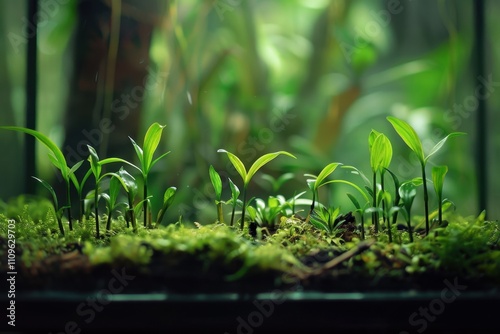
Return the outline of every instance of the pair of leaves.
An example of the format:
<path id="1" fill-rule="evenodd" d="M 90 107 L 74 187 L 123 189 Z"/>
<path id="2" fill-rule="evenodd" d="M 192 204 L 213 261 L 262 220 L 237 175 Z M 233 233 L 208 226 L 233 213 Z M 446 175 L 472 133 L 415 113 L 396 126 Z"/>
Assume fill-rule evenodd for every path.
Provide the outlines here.
<path id="1" fill-rule="evenodd" d="M 161 138 L 162 132 L 165 127 L 157 123 L 153 123 L 148 129 L 145 135 L 142 148 L 131 138 L 129 137 L 132 143 L 138 157 L 141 166 L 139 167 L 132 165 L 132 166 L 141 171 L 144 177 L 147 177 L 151 169 L 156 163 L 170 152 L 166 152 L 154 160 L 153 159 L 154 154 L 160 142 Z"/>
<path id="2" fill-rule="evenodd" d="M 322 171 L 316 176 L 310 174 L 306 174 L 304 175 L 308 177 L 312 177 L 313 178 L 307 180 L 309 186 L 313 192 L 317 192 L 318 188 L 324 185 L 333 182 L 331 181 L 325 181 L 328 176 L 333 173 L 338 166 L 343 165 L 340 163 L 330 163 L 322 169 Z"/>
<path id="3" fill-rule="evenodd" d="M 389 139 L 382 133 L 372 130 L 369 136 L 370 163 L 373 173 L 384 173 L 389 166 L 392 159 L 393 152 L 391 143 Z"/>
<path id="4" fill-rule="evenodd" d="M 430 157 L 440 150 L 441 148 L 449 138 L 455 137 L 466 134 L 463 132 L 455 132 L 451 133 L 437 143 L 431 150 L 426 157 L 424 154 L 422 143 L 415 130 L 406 122 L 400 119 L 390 116 L 386 118 L 392 125 L 398 134 L 407 145 L 417 156 L 421 164 L 425 165 Z"/>
<path id="5" fill-rule="evenodd" d="M 266 164 L 274 159 L 280 155 L 286 155 L 296 159 L 296 157 L 290 153 L 285 151 L 280 151 L 266 154 L 257 159 L 252 165 L 248 171 L 248 173 L 242 161 L 234 154 L 223 149 L 220 149 L 216 152 L 222 153 L 226 153 L 230 161 L 238 173 L 241 177 L 243 181 L 244 187 L 246 188 L 252 178 L 258 170 Z"/>

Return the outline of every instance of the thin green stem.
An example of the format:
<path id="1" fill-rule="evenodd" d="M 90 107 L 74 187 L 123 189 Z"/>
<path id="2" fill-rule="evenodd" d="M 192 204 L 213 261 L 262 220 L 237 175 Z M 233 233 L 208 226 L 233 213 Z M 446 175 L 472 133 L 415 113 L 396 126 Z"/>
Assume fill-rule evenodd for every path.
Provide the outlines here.
<path id="1" fill-rule="evenodd" d="M 376 177 L 376 172 L 373 172 L 373 198 L 372 205 L 375 210 L 377 206 L 377 204 Z M 375 233 L 378 233 L 379 228 L 378 219 L 378 215 L 377 211 L 375 211 L 372 213 L 372 217 L 373 223 L 375 227 Z"/>
<path id="2" fill-rule="evenodd" d="M 58 220 L 58 226 L 60 230 L 62 236 L 64 236 L 65 235 L 64 228 L 61 218 L 61 217 L 56 211 L 57 222 Z"/>
<path id="3" fill-rule="evenodd" d="M 94 196 L 94 206 L 95 212 L 96 230 L 96 238 L 99 239 L 100 237 L 99 223 L 98 206 L 98 183 L 96 179 L 96 186 Z"/>
<path id="4" fill-rule="evenodd" d="M 109 210 L 108 217 L 107 216 L 106 230 L 109 231 L 111 226 L 111 216 L 112 218 L 111 210 Z"/>
<path id="5" fill-rule="evenodd" d="M 423 183 L 424 199 L 425 218 L 426 228 L 426 235 L 428 235 L 430 230 L 429 223 L 429 217 L 428 198 L 427 184 L 425 168 L 425 164 L 422 164 L 422 179 Z"/>
<path id="6" fill-rule="evenodd" d="M 413 233 L 411 223 L 410 213 L 408 211 L 408 218 L 407 222 L 408 230 L 409 234 L 410 242 L 413 242 Z"/>
<path id="7" fill-rule="evenodd" d="M 361 219 L 361 237 L 363 241 L 365 239 L 365 235 L 364 220 L 364 213 L 362 212 L 360 213 Z"/>
<path id="8" fill-rule="evenodd" d="M 70 231 L 74 230 L 73 229 L 72 219 L 71 210 L 71 206 L 70 189 L 70 184 L 68 180 L 67 185 L 67 201 L 68 209 L 67 207 L 68 218 Z"/>
<path id="9" fill-rule="evenodd" d="M 439 226 L 442 226 L 442 198 L 440 195 L 438 198 L 438 220 Z"/>
<path id="10" fill-rule="evenodd" d="M 144 202 L 143 203 L 144 221 L 144 227 L 147 227 L 148 225 L 148 204 L 147 197 L 148 195 L 147 178 L 148 177 L 144 176 L 143 195 Z"/>
<path id="11" fill-rule="evenodd" d="M 246 211 L 246 200 L 247 186 L 248 185 L 244 184 L 243 191 L 243 203 L 242 214 L 240 226 L 240 227 L 242 231 L 244 227 L 244 223 Z"/>
<path id="12" fill-rule="evenodd" d="M 235 210 L 236 206 L 236 202 L 235 201 L 232 205 L 232 211 L 230 225 L 232 227 L 234 222 Z"/>
<path id="13" fill-rule="evenodd" d="M 387 231 L 389 240 L 389 242 L 392 242 L 392 234 L 390 220 L 387 216 L 386 209 L 388 206 L 386 202 L 385 192 L 384 179 L 384 172 L 381 172 L 381 186 L 383 197 L 382 202 L 383 216 L 383 220 L 387 227 Z"/>

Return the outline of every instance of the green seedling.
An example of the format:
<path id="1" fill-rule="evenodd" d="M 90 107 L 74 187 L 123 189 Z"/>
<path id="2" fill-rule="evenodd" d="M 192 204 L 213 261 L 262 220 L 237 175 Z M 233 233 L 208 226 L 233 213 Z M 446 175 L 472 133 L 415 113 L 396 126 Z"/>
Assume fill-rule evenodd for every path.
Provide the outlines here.
<path id="1" fill-rule="evenodd" d="M 390 213 L 397 212 L 395 211 L 400 211 L 404 217 L 407 223 L 408 230 L 410 242 L 413 242 L 413 232 L 411 224 L 411 211 L 412 205 L 417 193 L 417 185 L 411 181 L 407 181 L 402 184 L 399 188 L 399 194 L 403 202 L 401 206 L 391 208 Z"/>
<path id="2" fill-rule="evenodd" d="M 256 212 L 255 216 L 255 220 L 259 225 L 260 227 L 271 228 L 275 228 L 276 220 L 279 214 L 283 212 L 283 207 L 282 203 L 277 197 L 269 196 L 267 203 L 263 200 L 259 198 L 256 199 L 256 204 L 255 208 Z"/>
<path id="3" fill-rule="evenodd" d="M 220 175 L 217 173 L 212 165 L 210 165 L 209 170 L 209 175 L 213 188 L 214 186 L 215 196 L 215 202 L 217 210 L 218 221 L 221 223 L 224 223 L 223 211 L 222 206 L 223 202 L 221 198 L 222 198 L 222 181 Z"/>
<path id="4" fill-rule="evenodd" d="M 379 174 L 382 194 L 385 191 L 384 186 L 384 176 L 385 172 L 389 166 L 392 159 L 392 146 L 389 140 L 385 135 L 374 130 L 372 130 L 369 136 L 370 163 L 373 175 L 373 207 L 377 207 L 377 174 Z M 379 228 L 378 213 L 374 210 L 372 217 L 373 222 L 375 226 L 375 232 L 377 233 Z M 384 213 L 387 206 L 385 200 L 382 200 L 382 209 L 384 222 L 388 221 Z M 389 228 L 389 234 L 390 232 L 390 226 Z"/>
<path id="5" fill-rule="evenodd" d="M 143 195 L 144 227 L 149 226 L 148 221 L 148 180 L 149 175 L 152 168 L 159 160 L 171 152 L 164 153 L 154 160 L 153 159 L 154 154 L 160 142 L 162 133 L 165 126 L 163 126 L 158 123 L 153 123 L 148 129 L 145 135 L 142 148 L 131 138 L 129 137 L 132 143 L 138 158 L 141 167 L 133 166 L 141 172 L 143 180 Z"/>
<path id="6" fill-rule="evenodd" d="M 162 207 L 158 213 L 155 227 L 158 227 L 161 223 L 165 214 L 168 209 L 172 204 L 175 198 L 176 193 L 177 189 L 176 187 L 169 187 L 165 192 L 164 194 Z"/>
<path id="7" fill-rule="evenodd" d="M 54 208 L 55 214 L 58 224 L 59 229 L 62 236 L 66 235 L 65 234 L 64 229 L 62 222 L 62 213 L 65 208 L 66 207 L 64 207 L 59 208 L 59 206 L 57 196 L 53 188 L 50 184 L 43 180 L 33 176 L 31 177 L 33 178 L 42 184 L 50 193 L 52 197 L 52 201 Z"/>
<path id="8" fill-rule="evenodd" d="M 26 128 L 13 126 L 2 126 L 0 129 L 11 130 L 25 133 L 30 135 L 34 137 L 46 147 L 49 151 L 49 157 L 52 163 L 61 173 L 63 179 L 66 184 L 67 196 L 67 205 L 64 207 L 68 209 L 67 210 L 69 226 L 70 230 L 73 230 L 71 211 L 70 186 L 70 181 L 71 177 L 76 169 L 73 169 L 68 166 L 64 155 L 57 145 L 48 137 L 38 131 Z"/>
<path id="9" fill-rule="evenodd" d="M 432 178 L 434 187 L 438 200 L 438 222 L 440 227 L 442 224 L 443 200 L 443 192 L 444 180 L 446 175 L 448 171 L 448 166 L 434 166 L 432 169 Z"/>
<path id="10" fill-rule="evenodd" d="M 292 180 L 294 178 L 294 174 L 292 173 L 285 173 L 276 178 L 271 175 L 267 174 L 262 174 L 262 179 L 268 181 L 271 186 L 271 189 L 273 193 L 277 193 L 280 188 L 288 181 Z"/>
<path id="11" fill-rule="evenodd" d="M 322 169 L 318 176 L 313 175 L 309 174 L 305 174 L 304 176 L 312 178 L 306 180 L 308 185 L 312 192 L 313 197 L 309 213 L 306 219 L 307 223 L 310 219 L 310 217 L 314 210 L 318 195 L 318 189 L 321 187 L 331 182 L 327 181 L 326 182 L 326 178 L 335 171 L 335 169 L 342 163 L 330 163 Z"/>
<path id="12" fill-rule="evenodd" d="M 223 149 L 220 149 L 216 152 L 222 153 L 226 153 L 230 161 L 238 173 L 241 177 L 243 181 L 243 194 L 242 213 L 240 227 L 242 230 L 244 227 L 247 189 L 251 179 L 260 168 L 280 155 L 286 155 L 291 157 L 296 158 L 295 156 L 288 152 L 284 151 L 280 151 L 266 154 L 262 156 L 255 161 L 247 172 L 246 168 L 240 159 L 235 155 Z"/>
<path id="13" fill-rule="evenodd" d="M 126 202 L 118 202 L 119 193 L 121 188 L 124 187 L 126 192 L 128 192 L 126 186 L 121 179 L 119 175 L 111 177 L 109 184 L 109 194 L 103 193 L 101 195 L 106 201 L 107 210 L 107 214 L 106 231 L 110 231 L 111 227 L 112 215 L 115 210 L 120 206 L 126 206 Z"/>
<path id="14" fill-rule="evenodd" d="M 96 238 L 100 238 L 100 232 L 98 206 L 98 202 L 101 197 L 99 184 L 106 177 L 115 177 L 120 183 L 127 192 L 128 190 L 127 185 L 118 174 L 114 173 L 106 173 L 101 175 L 103 165 L 114 162 L 127 162 L 122 159 L 118 158 L 108 158 L 100 161 L 96 151 L 91 145 L 87 145 L 90 154 L 89 155 L 88 160 L 90 163 L 90 170 L 94 177 L 95 181 L 95 187 L 93 193 L 96 227 Z M 119 191 L 119 187 L 114 187 L 112 196 L 115 203 Z M 110 216 L 112 210 L 108 210 Z M 108 196 L 110 200 L 111 200 L 111 196 Z M 109 228 L 107 224 L 107 231 Z M 110 221 L 107 223 L 110 224 Z"/>
<path id="15" fill-rule="evenodd" d="M 130 223 L 132 226 L 134 233 L 137 229 L 136 222 L 136 216 L 134 210 L 134 204 L 135 198 L 138 192 L 138 187 L 135 178 L 131 175 L 124 169 L 122 168 L 117 172 L 123 182 L 126 186 L 127 200 L 127 210 L 125 216 L 127 222 L 127 226 Z"/>
<path id="16" fill-rule="evenodd" d="M 315 209 L 310 219 L 310 223 L 317 228 L 325 231 L 329 234 L 335 234 L 339 229 L 340 224 L 336 220 L 339 215 L 340 209 L 339 208 L 321 206 Z"/>
<path id="17" fill-rule="evenodd" d="M 239 200 L 238 201 L 239 194 L 240 196 L 240 191 L 239 189 L 229 177 L 228 179 L 231 192 L 231 199 L 227 202 L 231 202 L 232 207 L 232 211 L 231 216 L 230 226 L 233 226 L 235 213 L 235 210 Z"/>
<path id="18" fill-rule="evenodd" d="M 365 206 L 362 207 L 359 202 L 354 195 L 353 195 L 349 193 L 346 194 L 356 208 L 355 212 L 357 212 L 360 216 L 361 221 L 360 225 L 361 235 L 361 239 L 364 240 L 365 238 L 364 218 L 365 212 L 368 206 L 369 206 L 369 202 L 366 202 Z"/>
<path id="19" fill-rule="evenodd" d="M 438 151 L 445 143 L 449 138 L 466 134 L 462 132 L 454 132 L 449 134 L 435 145 L 431 150 L 427 156 L 424 155 L 423 146 L 421 141 L 416 132 L 409 124 L 404 121 L 391 116 L 387 117 L 387 119 L 392 125 L 397 133 L 411 150 L 416 154 L 421 166 L 422 177 L 423 183 L 424 201 L 426 232 L 427 235 L 429 232 L 429 219 L 428 196 L 426 174 L 425 169 L 428 159 Z"/>

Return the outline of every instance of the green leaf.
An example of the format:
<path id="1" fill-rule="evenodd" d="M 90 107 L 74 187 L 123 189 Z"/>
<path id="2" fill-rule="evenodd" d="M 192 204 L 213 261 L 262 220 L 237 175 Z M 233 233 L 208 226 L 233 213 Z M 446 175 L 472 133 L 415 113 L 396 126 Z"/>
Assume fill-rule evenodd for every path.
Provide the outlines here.
<path id="1" fill-rule="evenodd" d="M 368 141 L 369 145 L 369 151 L 371 152 L 373 144 L 375 140 L 381 133 L 377 131 L 372 129 L 369 135 Z"/>
<path id="2" fill-rule="evenodd" d="M 432 148 L 430 152 L 425 159 L 425 161 L 426 163 L 428 159 L 439 150 L 441 149 L 441 148 L 448 139 L 454 137 L 459 136 L 467 134 L 463 132 L 453 132 L 448 135 L 440 141 Z"/>
<path id="3" fill-rule="evenodd" d="M 135 197 L 138 192 L 138 187 L 135 178 L 124 169 L 122 166 L 118 172 L 118 174 L 126 186 L 126 191 L 134 197 Z"/>
<path id="4" fill-rule="evenodd" d="M 285 151 L 277 151 L 279 152 L 269 153 L 264 155 L 259 158 L 253 163 L 248 172 L 245 179 L 245 184 L 248 184 L 255 173 L 266 164 L 268 163 L 280 155 L 286 155 L 296 159 L 296 157 L 290 153 Z"/>
<path id="5" fill-rule="evenodd" d="M 59 208 L 57 207 L 59 207 L 56 193 L 52 186 L 44 180 L 41 179 L 33 176 L 31 177 L 36 180 L 42 184 L 50 193 L 52 197 L 53 202 L 56 212 Z"/>
<path id="6" fill-rule="evenodd" d="M 448 167 L 446 166 L 434 166 L 432 169 L 432 178 L 435 191 L 439 199 L 443 198 L 442 197 L 442 192 L 444 183 L 445 175 L 446 175 L 448 171 Z"/>
<path id="7" fill-rule="evenodd" d="M 247 172 L 245 167 L 241 160 L 235 155 L 223 149 L 220 149 L 216 152 L 221 153 L 225 153 L 227 154 L 230 161 L 240 176 L 241 176 L 244 183 L 244 186 L 246 186 L 245 181 L 247 176 Z"/>
<path id="8" fill-rule="evenodd" d="M 68 173 L 70 174 L 68 175 L 71 175 L 75 173 L 80 167 L 84 162 L 84 160 L 82 160 L 78 162 L 70 168 Z"/>
<path id="9" fill-rule="evenodd" d="M 170 151 L 169 151 L 165 153 L 164 153 L 154 160 L 152 162 L 150 165 L 150 169 L 160 160 L 164 157 L 170 153 Z"/>
<path id="10" fill-rule="evenodd" d="M 91 165 L 91 170 L 97 180 L 100 176 L 101 172 L 101 165 L 99 162 L 99 158 L 96 151 L 92 146 L 88 145 L 87 145 L 90 154 L 88 159 Z"/>
<path id="11" fill-rule="evenodd" d="M 137 156 L 142 168 L 144 169 L 144 157 L 143 151 L 139 145 L 130 137 L 129 136 L 130 141 L 131 141 L 136 152 Z M 140 168 L 139 170 L 141 170 Z"/>
<path id="12" fill-rule="evenodd" d="M 165 191 L 163 201 L 163 207 L 168 208 L 172 203 L 175 198 L 177 188 L 175 187 L 170 187 Z"/>
<path id="13" fill-rule="evenodd" d="M 361 210 L 361 207 L 358 200 L 352 195 L 352 194 L 348 193 L 346 194 L 353 204 L 357 210 Z"/>
<path id="14" fill-rule="evenodd" d="M 412 151 L 416 154 L 420 162 L 423 164 L 425 163 L 425 159 L 422 144 L 416 132 L 409 124 L 404 121 L 391 116 L 387 117 L 387 119 L 392 125 L 398 134 Z"/>
<path id="15" fill-rule="evenodd" d="M 392 146 L 388 138 L 384 134 L 380 133 L 374 140 L 371 148 L 370 157 L 370 162 L 372 171 L 377 172 L 383 173 L 385 168 L 388 168 L 392 159 Z"/>
<path id="16" fill-rule="evenodd" d="M 340 179 L 338 180 L 331 180 L 323 183 L 322 185 L 324 185 L 332 183 L 341 183 L 349 185 L 358 191 L 364 198 L 367 202 L 369 201 L 369 197 L 368 196 L 360 187 L 353 183 L 349 181 Z"/>
<path id="17" fill-rule="evenodd" d="M 69 182 L 68 167 L 64 155 L 57 145 L 48 137 L 38 131 L 22 127 L 10 126 L 1 126 L 0 129 L 11 130 L 25 133 L 33 136 L 39 141 L 46 146 L 53 155 L 55 159 L 51 161 L 56 168 L 60 170 L 63 178 L 67 182 Z M 57 160 L 57 164 L 53 163 Z"/>
<path id="18" fill-rule="evenodd" d="M 404 208 L 408 211 L 409 213 L 411 208 L 413 201 L 416 196 L 417 192 L 417 186 L 410 181 L 409 182 L 405 182 L 400 186 L 399 191 L 400 196 L 403 201 Z"/>
<path id="19" fill-rule="evenodd" d="M 228 178 L 229 182 L 230 190 L 231 188 L 232 198 L 235 202 L 236 201 L 240 194 L 240 190 L 239 189 L 230 178 Z"/>
<path id="20" fill-rule="evenodd" d="M 315 191 L 321 186 L 323 182 L 329 175 L 335 171 L 335 169 L 342 163 L 331 163 L 326 166 L 323 169 L 320 173 L 315 180 L 313 184 L 313 190 Z"/>
<path id="21" fill-rule="evenodd" d="M 217 202 L 221 200 L 222 192 L 222 181 L 220 176 L 211 164 L 209 168 L 209 173 L 210 179 L 215 191 L 216 198 Z"/>
<path id="22" fill-rule="evenodd" d="M 112 177 L 110 181 L 109 186 L 110 207 L 113 208 L 115 205 L 119 195 L 120 189 L 122 187 L 122 183 L 119 175 L 117 175 Z"/>
<path id="23" fill-rule="evenodd" d="M 153 156 L 160 142 L 163 129 L 166 128 L 158 123 L 153 123 L 148 129 L 145 135 L 143 145 L 143 168 L 146 173 L 148 173 L 152 166 Z"/>

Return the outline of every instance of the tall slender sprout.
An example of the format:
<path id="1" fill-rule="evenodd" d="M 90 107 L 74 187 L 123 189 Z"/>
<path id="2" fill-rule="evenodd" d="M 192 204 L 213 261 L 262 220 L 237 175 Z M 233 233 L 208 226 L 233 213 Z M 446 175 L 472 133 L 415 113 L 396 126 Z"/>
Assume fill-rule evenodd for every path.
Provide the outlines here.
<path id="1" fill-rule="evenodd" d="M 241 220 L 240 227 L 243 231 L 244 226 L 246 205 L 246 198 L 248 185 L 250 181 L 257 171 L 266 164 L 274 159 L 280 155 L 286 155 L 291 157 L 296 158 L 295 156 L 288 152 L 284 151 L 280 151 L 266 154 L 262 156 L 255 161 L 247 172 L 246 168 L 240 159 L 235 155 L 223 149 L 220 149 L 216 152 L 222 153 L 226 153 L 230 161 L 238 173 L 241 177 L 243 181 L 243 204 Z"/>
<path id="2" fill-rule="evenodd" d="M 49 151 L 49 157 L 52 163 L 61 173 L 61 175 L 66 185 L 67 199 L 67 204 L 66 206 L 70 231 L 73 229 L 71 210 L 70 185 L 70 179 L 73 172 L 74 174 L 74 169 L 72 169 L 68 166 L 64 155 L 57 145 L 47 136 L 35 130 L 30 129 L 21 127 L 11 126 L 2 126 L 0 129 L 11 130 L 25 133 L 30 135 L 34 137 L 46 147 Z"/>
<path id="3" fill-rule="evenodd" d="M 384 192 L 384 175 L 386 170 L 389 166 L 392 159 L 392 146 L 389 140 L 385 135 L 374 130 L 372 130 L 369 136 L 370 164 L 373 174 L 373 207 L 377 208 L 377 174 L 380 174 L 381 188 L 382 195 Z M 390 235 L 390 225 L 385 214 L 386 206 L 385 195 L 382 198 L 382 210 L 384 222 L 387 222 L 388 232 Z M 378 213 L 375 209 L 371 217 L 373 218 L 375 227 L 375 232 L 378 232 L 379 226 L 378 217 Z"/>
<path id="4" fill-rule="evenodd" d="M 438 151 L 449 138 L 466 134 L 462 132 L 454 132 L 449 134 L 435 145 L 427 156 L 424 155 L 423 146 L 421 141 L 416 132 L 409 124 L 404 121 L 391 116 L 387 117 L 387 119 L 392 125 L 397 133 L 410 149 L 416 154 L 421 166 L 422 179 L 423 183 L 424 201 L 426 232 L 427 235 L 430 229 L 429 222 L 429 216 L 428 197 L 426 173 L 425 169 L 428 159 Z"/>
<path id="5" fill-rule="evenodd" d="M 221 198 L 222 196 L 222 181 L 220 175 L 217 173 L 212 165 L 210 165 L 209 170 L 209 175 L 213 188 L 214 186 L 215 196 L 215 201 L 217 210 L 217 214 L 219 223 L 224 223 L 223 211 L 222 206 L 223 203 Z"/>
<path id="6" fill-rule="evenodd" d="M 162 133 L 165 126 L 163 126 L 158 123 L 153 123 L 148 129 L 145 135 L 142 148 L 131 138 L 129 136 L 135 150 L 141 167 L 133 166 L 141 172 L 143 180 L 143 198 L 148 199 L 148 177 L 153 166 L 161 159 L 171 152 L 164 153 L 154 160 L 153 159 L 154 154 L 160 142 Z M 149 226 L 148 221 L 148 200 L 143 200 L 144 222 L 144 227 Z"/>

